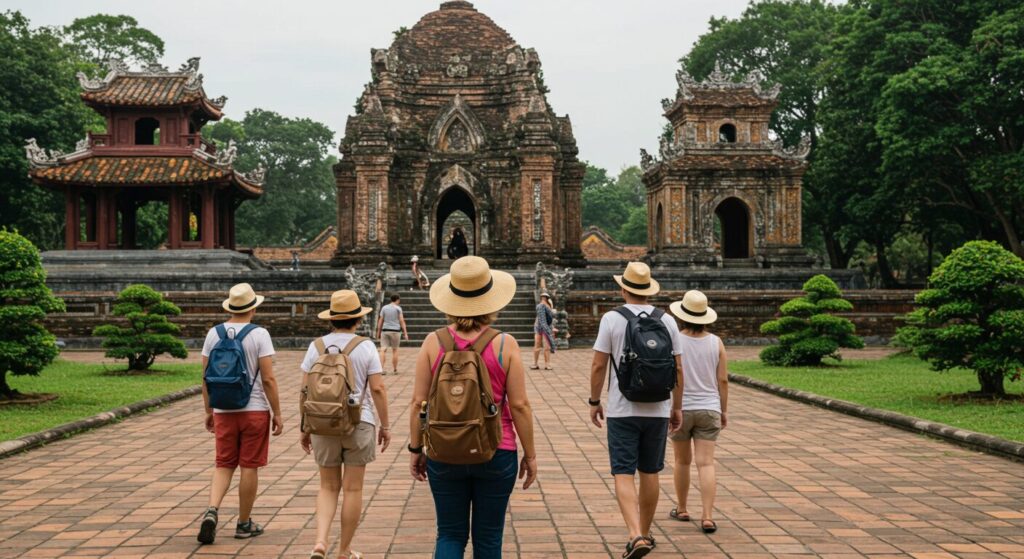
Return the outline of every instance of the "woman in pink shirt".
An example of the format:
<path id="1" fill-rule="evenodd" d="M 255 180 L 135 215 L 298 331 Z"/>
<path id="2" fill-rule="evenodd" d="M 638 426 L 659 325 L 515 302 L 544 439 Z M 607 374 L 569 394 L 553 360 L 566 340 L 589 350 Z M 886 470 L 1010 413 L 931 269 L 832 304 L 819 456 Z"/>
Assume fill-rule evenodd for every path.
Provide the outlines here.
<path id="1" fill-rule="evenodd" d="M 436 559 L 462 559 L 472 526 L 473 555 L 474 559 L 500 559 L 506 510 L 517 476 L 524 480 L 523 489 L 529 488 L 536 479 L 537 467 L 533 436 L 533 414 L 527 397 L 524 369 L 516 339 L 504 334 L 497 334 L 480 354 L 490 380 L 494 403 L 500 411 L 502 437 L 493 458 L 483 464 L 457 465 L 435 461 L 424 455 L 420 409 L 428 399 L 432 380 L 443 357 L 444 349 L 436 332 L 426 338 L 418 355 L 410 419 L 410 471 L 415 480 L 429 482 L 435 503 L 437 523 Z M 457 351 L 470 350 L 479 336 L 486 335 L 498 312 L 510 302 L 515 293 L 515 280 L 507 273 L 490 270 L 486 260 L 472 255 L 455 260 L 451 267 L 451 273 L 437 280 L 430 289 L 431 304 L 447 315 L 450 323 L 447 329 Z M 522 460 L 518 460 L 516 436 L 524 449 Z"/>

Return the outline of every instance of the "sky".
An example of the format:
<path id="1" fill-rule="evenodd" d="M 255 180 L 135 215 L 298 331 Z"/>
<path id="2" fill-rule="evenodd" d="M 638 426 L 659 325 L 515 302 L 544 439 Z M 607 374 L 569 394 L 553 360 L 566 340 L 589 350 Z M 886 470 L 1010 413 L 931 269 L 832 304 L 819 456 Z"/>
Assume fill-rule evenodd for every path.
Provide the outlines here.
<path id="1" fill-rule="evenodd" d="M 74 19 L 98 13 L 131 15 L 167 43 L 163 64 L 174 69 L 191 56 L 200 56 L 205 89 L 211 97 L 227 95 L 226 117 L 240 120 L 252 108 L 269 109 L 290 117 L 307 117 L 326 124 L 340 138 L 354 102 L 370 77 L 370 49 L 389 47 L 394 29 L 413 26 L 423 14 L 437 9 L 441 0 L 177 0 L 173 2 L 150 0 L 0 0 L 0 9 L 20 10 L 35 25 L 66 25 Z M 476 0 L 473 5 L 510 33 L 521 46 L 538 50 L 549 91 L 548 102 L 558 115 L 570 115 L 582 159 L 617 173 L 621 167 L 638 164 L 640 147 L 656 153 L 658 138 L 664 123 L 659 99 L 674 96 L 677 61 L 707 29 L 709 17 L 738 17 L 748 0 Z"/>

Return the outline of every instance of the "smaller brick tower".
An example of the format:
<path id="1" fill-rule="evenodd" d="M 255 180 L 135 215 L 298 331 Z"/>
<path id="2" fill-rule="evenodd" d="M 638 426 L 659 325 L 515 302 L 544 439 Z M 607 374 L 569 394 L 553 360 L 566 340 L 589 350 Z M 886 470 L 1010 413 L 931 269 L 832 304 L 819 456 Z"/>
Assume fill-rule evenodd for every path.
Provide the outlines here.
<path id="1" fill-rule="evenodd" d="M 801 186 L 811 142 L 806 137 L 796 147 L 784 148 L 781 141 L 769 139 L 768 126 L 780 87 L 761 88 L 762 77 L 756 74 L 736 83 L 716 67 L 714 72 L 699 83 L 681 69 L 677 75 L 678 88 L 675 100 L 663 99 L 664 114 L 672 124 L 672 138 L 662 138 L 659 159 L 641 149 L 641 165 L 648 194 L 648 258 L 654 264 L 708 267 L 807 267 L 814 261 L 801 247 Z"/>

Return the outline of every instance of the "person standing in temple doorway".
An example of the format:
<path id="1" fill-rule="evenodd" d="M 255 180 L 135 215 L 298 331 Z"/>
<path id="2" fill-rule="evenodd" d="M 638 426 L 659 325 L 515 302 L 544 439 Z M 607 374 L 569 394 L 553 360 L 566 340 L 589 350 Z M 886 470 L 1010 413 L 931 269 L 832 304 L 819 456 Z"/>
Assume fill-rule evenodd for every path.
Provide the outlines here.
<path id="1" fill-rule="evenodd" d="M 465 235 L 461 228 L 457 227 L 453 231 L 451 240 L 447 250 L 448 259 L 455 260 L 468 255 L 469 251 Z"/>
<path id="2" fill-rule="evenodd" d="M 407 342 L 409 338 L 406 325 L 398 294 L 393 294 L 390 298 L 390 303 L 381 308 L 377 326 L 377 337 L 380 341 L 380 359 L 383 366 L 386 362 L 386 353 L 390 349 L 392 353 L 392 359 L 393 373 L 398 373 L 399 351 L 402 335 Z"/>
<path id="3" fill-rule="evenodd" d="M 550 363 L 550 355 L 555 352 L 555 348 L 553 338 L 553 332 L 554 312 L 549 293 L 544 292 L 540 297 L 541 301 L 536 305 L 535 334 L 535 341 L 533 353 L 534 362 L 530 369 L 535 370 L 539 370 L 539 356 L 543 351 L 544 353 L 545 370 L 552 370 Z M 548 352 L 544 352 L 545 344 L 547 345 Z"/>

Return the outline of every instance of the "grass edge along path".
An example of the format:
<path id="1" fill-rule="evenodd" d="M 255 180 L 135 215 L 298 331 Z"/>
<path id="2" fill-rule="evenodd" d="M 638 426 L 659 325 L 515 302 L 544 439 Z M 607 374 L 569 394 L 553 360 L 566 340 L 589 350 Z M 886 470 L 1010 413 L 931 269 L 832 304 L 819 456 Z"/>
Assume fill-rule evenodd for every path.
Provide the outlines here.
<path id="1" fill-rule="evenodd" d="M 730 372 L 773 384 L 806 392 L 948 425 L 1005 439 L 1019 443 L 1024 442 L 1024 402 L 1005 401 L 996 403 L 943 401 L 944 396 L 959 394 L 978 389 L 977 377 L 967 369 L 939 372 L 931 370 L 927 363 L 909 355 L 897 355 L 877 360 L 846 360 L 821 367 L 770 367 L 756 361 L 730 361 Z M 1008 394 L 1021 394 L 1024 390 L 1024 383 L 1006 381 Z"/>
<path id="2" fill-rule="evenodd" d="M 51 429 L 108 412 L 120 412 L 119 408 L 180 392 L 198 385 L 201 379 L 200 364 L 159 363 L 151 372 L 127 374 L 123 365 L 89 364 L 58 359 L 38 376 L 8 376 L 8 381 L 12 387 L 24 393 L 56 393 L 59 397 L 55 400 L 37 405 L 0 405 L 0 444 L 6 441 Z M 146 407 L 159 406 L 158 402 Z"/>

